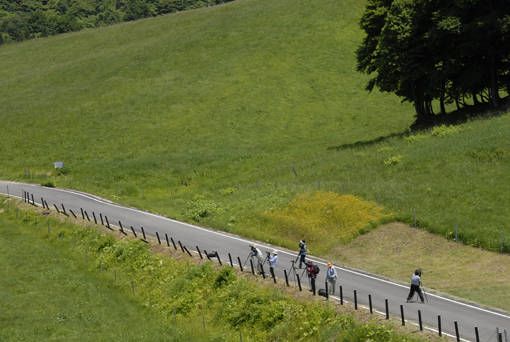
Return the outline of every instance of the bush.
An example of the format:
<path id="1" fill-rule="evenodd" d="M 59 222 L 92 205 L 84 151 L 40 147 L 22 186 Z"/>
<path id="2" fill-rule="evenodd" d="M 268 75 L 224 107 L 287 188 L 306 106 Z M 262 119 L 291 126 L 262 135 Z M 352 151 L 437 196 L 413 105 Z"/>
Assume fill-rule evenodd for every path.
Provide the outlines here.
<path id="1" fill-rule="evenodd" d="M 42 186 L 47 187 L 55 188 L 56 186 L 55 181 L 51 179 L 50 179 L 43 181 L 41 184 Z"/>
<path id="2" fill-rule="evenodd" d="M 431 134 L 432 136 L 443 137 L 459 133 L 461 129 L 455 126 L 449 126 L 441 125 L 443 126 L 436 127 L 432 130 Z"/>
<path id="3" fill-rule="evenodd" d="M 228 187 L 228 188 L 222 189 L 221 188 L 220 193 L 225 196 L 231 195 L 237 192 L 237 189 L 236 188 Z"/>
<path id="4" fill-rule="evenodd" d="M 401 161 L 403 157 L 403 156 L 398 155 L 400 156 L 393 156 L 388 158 L 388 160 L 384 161 L 384 164 L 389 166 L 393 166 L 399 164 Z"/>
<path id="5" fill-rule="evenodd" d="M 426 139 L 430 137 L 429 136 L 418 134 L 417 135 L 413 135 L 406 137 L 404 137 L 404 141 L 405 141 L 408 143 L 413 143 L 421 141 Z"/>
<path id="6" fill-rule="evenodd" d="M 204 218 L 209 217 L 220 211 L 220 207 L 212 200 L 206 200 L 203 195 L 196 195 L 192 200 L 188 202 L 186 207 L 181 213 L 185 216 L 190 218 L 198 222 L 202 221 Z"/>

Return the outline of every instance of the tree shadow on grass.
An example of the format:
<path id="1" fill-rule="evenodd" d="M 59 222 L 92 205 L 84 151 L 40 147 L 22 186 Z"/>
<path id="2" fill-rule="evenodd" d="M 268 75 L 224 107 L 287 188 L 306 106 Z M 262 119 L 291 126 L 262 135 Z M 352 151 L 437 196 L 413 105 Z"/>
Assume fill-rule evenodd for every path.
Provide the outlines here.
<path id="1" fill-rule="evenodd" d="M 381 143 L 382 142 L 387 142 L 391 147 L 391 144 L 388 139 L 395 137 L 400 137 L 405 135 L 407 133 L 404 132 L 400 133 L 395 133 L 388 135 L 379 137 L 371 140 L 365 141 L 360 141 L 353 143 L 347 144 L 343 144 L 338 146 L 328 147 L 327 150 L 336 150 L 336 151 L 348 149 L 361 148 L 370 146 Z"/>
<path id="2" fill-rule="evenodd" d="M 501 105 L 497 108 L 492 107 L 487 103 L 482 103 L 475 105 L 469 105 L 449 113 L 444 116 L 440 115 L 436 115 L 426 122 L 421 122 L 415 121 L 409 128 L 411 129 L 400 133 L 395 133 L 365 141 L 360 141 L 353 143 L 344 144 L 337 146 L 328 147 L 327 150 L 336 150 L 336 151 L 349 149 L 362 148 L 378 144 L 382 142 L 387 142 L 391 147 L 390 138 L 407 136 L 416 132 L 428 130 L 440 125 L 456 125 L 464 123 L 470 120 L 481 120 L 499 116 L 508 113 L 509 109 L 507 105 L 509 103 L 507 98 L 505 98 L 500 100 Z"/>

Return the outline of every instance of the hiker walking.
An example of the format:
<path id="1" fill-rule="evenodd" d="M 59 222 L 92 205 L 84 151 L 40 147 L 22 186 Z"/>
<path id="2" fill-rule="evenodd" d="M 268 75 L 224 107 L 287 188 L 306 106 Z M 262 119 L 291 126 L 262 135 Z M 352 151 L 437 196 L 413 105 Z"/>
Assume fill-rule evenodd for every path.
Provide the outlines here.
<path id="1" fill-rule="evenodd" d="M 421 272 L 420 270 L 416 270 L 412 277 L 410 291 L 409 295 L 408 295 L 406 303 L 409 303 L 413 296 L 416 291 L 421 299 L 421 303 L 424 304 L 424 298 L 422 292 L 420 288 L 421 282 Z"/>
<path id="2" fill-rule="evenodd" d="M 304 239 L 300 241 L 299 246 L 300 249 L 299 250 L 298 257 L 300 258 L 299 267 L 297 268 L 301 269 L 303 264 L 305 264 L 305 258 L 307 250 L 305 239 Z"/>
<path id="3" fill-rule="evenodd" d="M 337 273 L 331 262 L 328 262 L 327 267 L 328 267 L 326 275 L 326 280 L 328 284 L 328 293 L 332 295 L 336 294 L 335 293 L 336 283 L 337 277 L 338 279 Z"/>

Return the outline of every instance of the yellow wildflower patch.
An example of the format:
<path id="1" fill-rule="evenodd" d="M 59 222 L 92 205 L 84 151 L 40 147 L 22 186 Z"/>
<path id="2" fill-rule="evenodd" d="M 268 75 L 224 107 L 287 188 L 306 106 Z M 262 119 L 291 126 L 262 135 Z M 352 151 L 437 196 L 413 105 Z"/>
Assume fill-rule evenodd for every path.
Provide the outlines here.
<path id="1" fill-rule="evenodd" d="M 355 196 L 349 195 L 339 195 L 333 192 L 317 191 L 318 192 L 298 195 L 286 208 L 267 211 L 264 215 L 271 220 L 278 232 L 294 238 L 298 241 L 305 237 L 312 253 L 327 252 L 335 245 L 347 243 L 364 231 L 368 227 L 374 226 L 381 218 L 389 216 L 382 213 L 383 209 L 372 202 L 362 200 Z"/>

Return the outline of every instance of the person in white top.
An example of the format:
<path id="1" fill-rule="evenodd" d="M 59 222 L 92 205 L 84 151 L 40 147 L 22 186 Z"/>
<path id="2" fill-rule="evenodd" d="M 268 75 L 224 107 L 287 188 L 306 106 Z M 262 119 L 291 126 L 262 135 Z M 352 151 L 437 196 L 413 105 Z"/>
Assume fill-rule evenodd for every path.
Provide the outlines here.
<path id="1" fill-rule="evenodd" d="M 270 272 L 274 280 L 275 278 L 274 268 L 275 268 L 278 261 L 278 253 L 275 249 L 272 253 L 274 254 L 271 256 L 269 256 Z"/>
<path id="2" fill-rule="evenodd" d="M 421 272 L 420 270 L 416 270 L 412 277 L 410 291 L 406 302 L 409 303 L 413 296 L 416 291 L 421 299 L 421 303 L 424 304 L 424 298 L 422 292 L 420 288 L 421 282 Z"/>
<path id="3" fill-rule="evenodd" d="M 337 277 L 338 279 L 337 273 L 331 262 L 330 261 L 327 265 L 328 269 L 327 270 L 326 276 L 326 280 L 328 283 L 328 294 L 333 295 L 335 294 L 335 288 Z"/>

